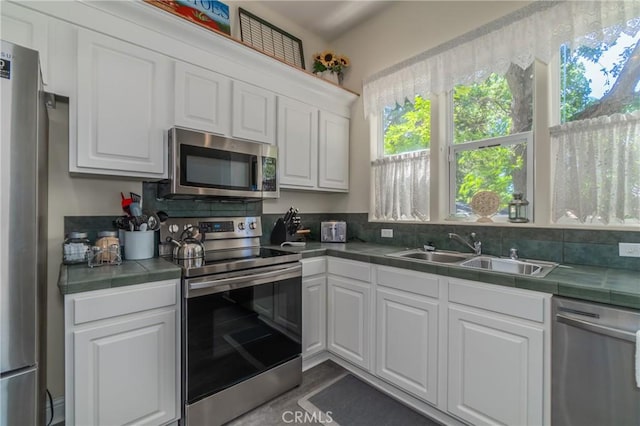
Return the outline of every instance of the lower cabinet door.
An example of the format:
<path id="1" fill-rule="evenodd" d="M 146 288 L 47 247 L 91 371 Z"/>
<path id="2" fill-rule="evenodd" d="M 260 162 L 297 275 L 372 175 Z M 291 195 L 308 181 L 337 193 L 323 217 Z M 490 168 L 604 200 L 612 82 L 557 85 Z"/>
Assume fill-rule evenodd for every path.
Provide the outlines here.
<path id="1" fill-rule="evenodd" d="M 180 385 L 177 380 L 176 337 L 176 310 L 169 310 L 147 315 L 142 315 L 79 331 L 73 332 L 75 368 L 73 373 L 74 389 L 75 425 L 121 425 L 128 424 L 149 425 L 160 425 L 178 418 L 176 403 Z"/>
<path id="2" fill-rule="evenodd" d="M 448 411 L 473 425 L 544 425 L 543 406 L 543 366 L 544 348 L 543 329 L 527 325 L 491 314 L 467 310 L 461 307 L 449 306 Z"/>
<path id="3" fill-rule="evenodd" d="M 303 278 L 302 283 L 303 290 L 302 299 L 302 308 L 303 318 L 302 327 L 303 331 L 302 336 L 302 351 L 303 359 L 326 349 L 326 311 L 327 307 L 326 298 L 326 276 L 324 275 L 307 278 Z"/>
<path id="4" fill-rule="evenodd" d="M 370 303 L 370 284 L 354 280 L 332 276 L 328 276 L 327 282 L 328 294 L 328 349 L 335 354 L 366 370 L 370 370 L 370 325 L 372 321 Z"/>
<path id="5" fill-rule="evenodd" d="M 417 397 L 433 404 L 437 404 L 438 334 L 438 302 L 418 295 L 377 287 L 377 307 L 376 314 L 377 322 L 376 345 L 376 375 L 396 385 Z"/>

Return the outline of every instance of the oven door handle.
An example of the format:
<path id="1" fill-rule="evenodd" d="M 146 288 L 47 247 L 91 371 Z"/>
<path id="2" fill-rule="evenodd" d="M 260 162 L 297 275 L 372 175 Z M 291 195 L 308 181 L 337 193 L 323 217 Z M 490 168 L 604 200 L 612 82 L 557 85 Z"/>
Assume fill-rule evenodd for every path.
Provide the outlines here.
<path id="1" fill-rule="evenodd" d="M 255 274 L 248 274 L 229 278 L 217 279 L 201 282 L 188 283 L 186 297 L 188 298 L 227 291 L 272 282 L 274 278 L 278 281 L 292 278 L 301 277 L 302 267 L 300 264 L 294 266 Z"/>

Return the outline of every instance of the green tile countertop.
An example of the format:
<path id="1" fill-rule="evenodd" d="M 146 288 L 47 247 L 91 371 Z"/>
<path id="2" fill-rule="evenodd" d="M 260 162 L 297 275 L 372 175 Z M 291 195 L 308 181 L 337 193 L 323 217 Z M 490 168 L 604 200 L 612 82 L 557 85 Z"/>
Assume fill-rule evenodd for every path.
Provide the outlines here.
<path id="1" fill-rule="evenodd" d="M 146 260 L 125 261 L 120 265 L 114 265 L 89 268 L 86 264 L 70 265 L 61 265 L 58 284 L 61 295 L 116 287 L 180 278 L 181 276 L 181 268 L 162 258 L 154 258 Z"/>
<path id="2" fill-rule="evenodd" d="M 303 258 L 325 255 L 430 273 L 506 286 L 539 291 L 589 301 L 640 309 L 640 271 L 578 265 L 569 265 L 561 264 L 544 278 L 521 276 L 504 273 L 483 271 L 452 265 L 429 263 L 415 260 L 387 257 L 386 254 L 402 251 L 403 247 L 354 242 L 342 244 L 309 242 L 305 247 L 286 247 L 270 246 L 283 250 L 301 253 Z"/>

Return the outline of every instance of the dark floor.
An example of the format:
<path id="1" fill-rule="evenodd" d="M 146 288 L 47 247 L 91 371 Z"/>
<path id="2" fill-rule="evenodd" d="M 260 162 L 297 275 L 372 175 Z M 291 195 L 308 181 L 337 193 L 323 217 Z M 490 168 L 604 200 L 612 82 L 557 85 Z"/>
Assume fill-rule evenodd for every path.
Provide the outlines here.
<path id="1" fill-rule="evenodd" d="M 290 420 L 292 415 L 288 413 L 283 420 L 283 413 L 290 411 L 293 412 L 300 411 L 305 412 L 297 403 L 299 399 L 313 391 L 323 387 L 348 371 L 331 361 L 327 361 L 304 372 L 301 385 L 296 388 L 228 423 L 227 426 L 280 426 L 287 423 L 284 420 Z M 320 423 L 307 423 L 304 425 L 320 425 Z"/>

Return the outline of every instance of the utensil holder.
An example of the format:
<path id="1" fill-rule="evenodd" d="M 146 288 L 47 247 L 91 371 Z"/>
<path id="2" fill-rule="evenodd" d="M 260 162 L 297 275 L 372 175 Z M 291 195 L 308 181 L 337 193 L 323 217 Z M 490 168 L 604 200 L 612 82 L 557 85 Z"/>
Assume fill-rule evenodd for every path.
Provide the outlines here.
<path id="1" fill-rule="evenodd" d="M 154 256 L 155 231 L 124 231 L 124 254 L 126 260 L 137 260 L 153 258 Z"/>

